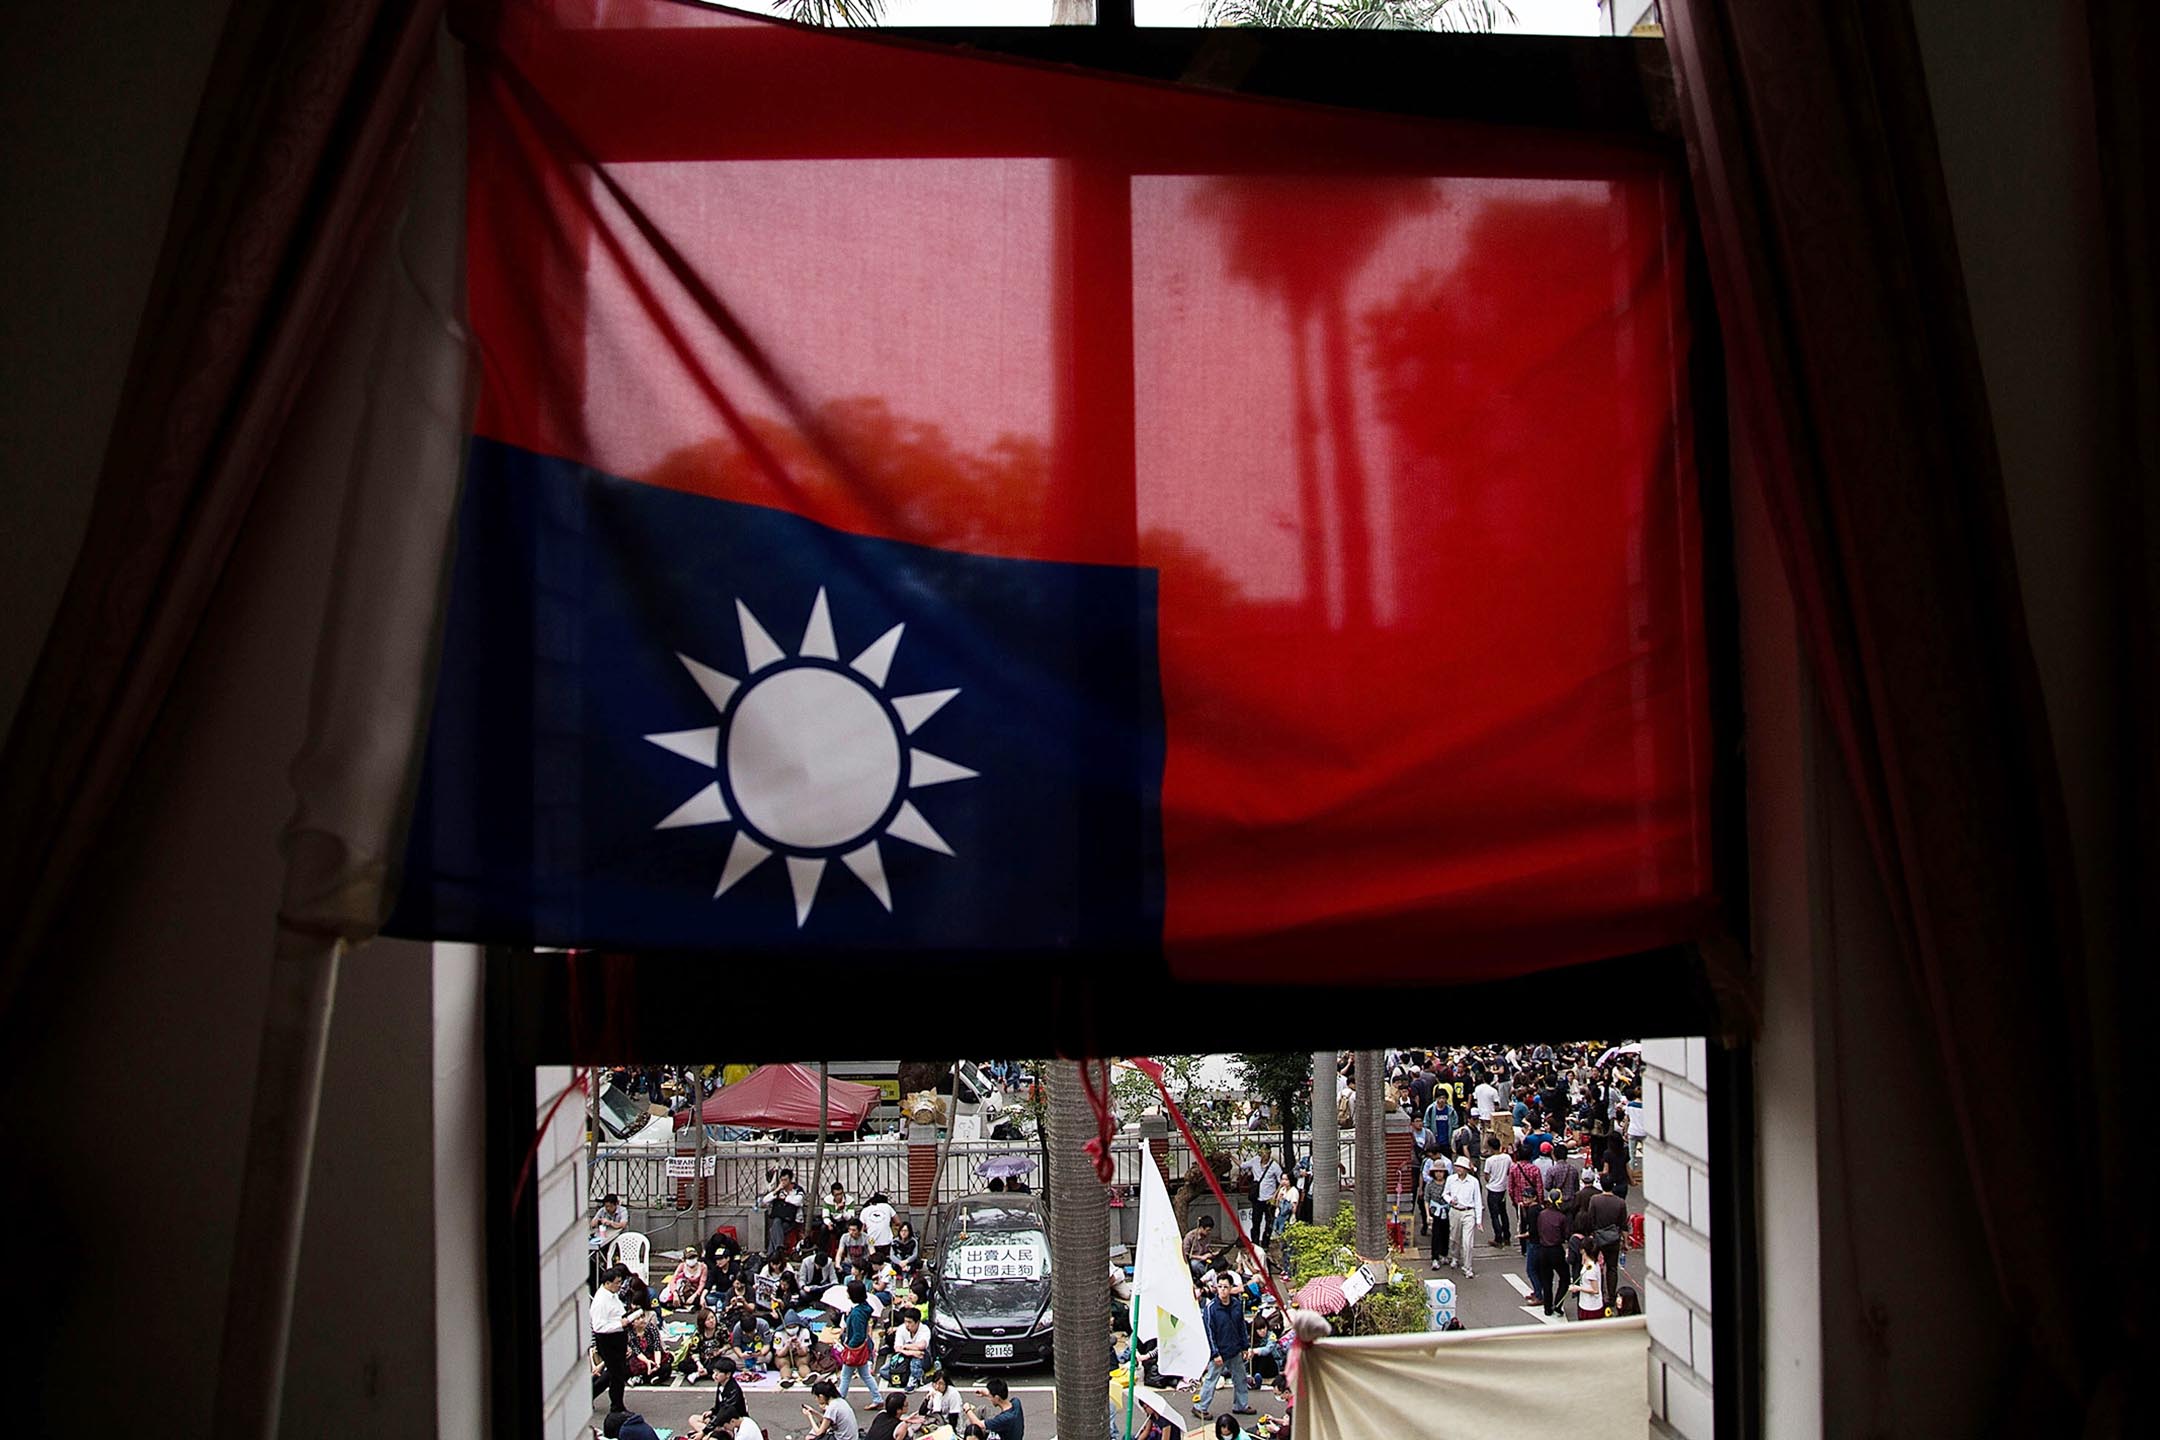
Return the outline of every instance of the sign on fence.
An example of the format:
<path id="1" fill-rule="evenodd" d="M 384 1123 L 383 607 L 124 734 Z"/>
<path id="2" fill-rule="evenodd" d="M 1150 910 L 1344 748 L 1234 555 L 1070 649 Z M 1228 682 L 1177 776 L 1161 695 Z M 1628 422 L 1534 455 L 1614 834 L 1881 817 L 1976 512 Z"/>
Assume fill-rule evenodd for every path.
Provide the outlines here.
<path id="1" fill-rule="evenodd" d="M 690 1179 L 697 1167 L 697 1156 L 668 1156 L 665 1163 L 665 1175 L 671 1179 Z M 708 1179 L 716 1174 L 717 1155 L 709 1153 L 703 1157 L 703 1175 Z"/>

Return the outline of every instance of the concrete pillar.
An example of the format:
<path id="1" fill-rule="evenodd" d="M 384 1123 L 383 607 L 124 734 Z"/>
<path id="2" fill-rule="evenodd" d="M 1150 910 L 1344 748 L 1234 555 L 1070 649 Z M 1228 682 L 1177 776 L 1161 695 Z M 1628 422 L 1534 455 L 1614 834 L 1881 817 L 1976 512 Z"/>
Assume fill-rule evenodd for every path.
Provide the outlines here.
<path id="1" fill-rule="evenodd" d="M 907 1202 L 909 1207 L 919 1215 L 925 1213 L 932 1202 L 939 1146 L 937 1126 L 908 1122 L 906 1134 L 908 1169 Z"/>
<path id="2" fill-rule="evenodd" d="M 1168 1156 L 1169 1123 L 1167 1117 L 1159 1113 L 1151 1112 L 1141 1116 L 1139 1123 L 1140 1134 L 1146 1147 L 1153 1155 L 1157 1165 L 1164 1175 L 1166 1185 L 1173 1183 Z"/>
<path id="3" fill-rule="evenodd" d="M 1415 1159 L 1412 1120 L 1406 1115 L 1392 1110 L 1385 1116 L 1386 1190 L 1392 1202 L 1410 1194 L 1415 1185 Z"/>

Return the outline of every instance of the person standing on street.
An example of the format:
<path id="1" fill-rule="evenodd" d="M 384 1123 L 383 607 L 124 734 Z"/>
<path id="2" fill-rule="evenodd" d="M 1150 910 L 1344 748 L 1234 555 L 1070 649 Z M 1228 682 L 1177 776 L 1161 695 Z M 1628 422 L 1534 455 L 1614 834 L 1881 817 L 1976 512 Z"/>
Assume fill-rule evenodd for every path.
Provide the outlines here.
<path id="1" fill-rule="evenodd" d="M 1465 1278 L 1474 1278 L 1474 1253 L 1475 1233 L 1483 1224 L 1484 1192 L 1474 1172 L 1474 1164 L 1468 1153 L 1453 1158 L 1453 1173 L 1442 1189 L 1450 1232 L 1450 1246 L 1455 1263 Z"/>
<path id="2" fill-rule="evenodd" d="M 1602 1295 L 1609 1301 L 1618 1294 L 1621 1254 L 1628 1224 L 1626 1203 L 1620 1197 L 1605 1191 L 1594 1179 L 1588 1182 L 1590 1192 L 1577 1221 L 1586 1251 L 1595 1250 L 1604 1271 Z"/>
<path id="3" fill-rule="evenodd" d="M 894 1238 L 894 1224 L 897 1218 L 897 1212 L 883 1192 L 876 1192 L 858 1214 L 864 1234 L 870 1244 L 873 1261 L 881 1265 L 890 1259 Z"/>
<path id="4" fill-rule="evenodd" d="M 1262 1146 L 1258 1155 L 1245 1162 L 1254 1182 L 1250 1211 L 1251 1217 L 1250 1236 L 1255 1246 L 1263 1249 L 1268 1245 L 1275 1215 L 1277 1194 L 1283 1179 L 1283 1169 L 1273 1155 L 1271 1147 Z"/>
<path id="5" fill-rule="evenodd" d="M 1488 1122 L 1500 1105 L 1500 1091 L 1497 1083 L 1499 1076 L 1499 1066 L 1489 1066 L 1489 1076 L 1477 1085 L 1473 1093 L 1472 1113 L 1479 1122 Z"/>
<path id="6" fill-rule="evenodd" d="M 1427 1218 L 1431 1237 L 1431 1270 L 1439 1272 L 1446 1257 L 1450 1230 L 1446 1200 L 1447 1168 L 1436 1159 L 1429 1166 L 1421 1187 L 1421 1210 Z"/>
<path id="7" fill-rule="evenodd" d="M 1510 1216 L 1507 1188 L 1510 1164 L 1497 1137 L 1487 1137 L 1486 1152 L 1482 1167 L 1486 1196 L 1489 1237 L 1491 1243 L 1503 1246 L 1510 1242 Z"/>
<path id="8" fill-rule="evenodd" d="M 1533 1249 L 1537 1271 L 1534 1287 L 1546 1315 L 1555 1314 L 1563 1302 L 1566 1294 L 1568 1217 L 1561 1205 L 1558 1190 L 1551 1190 L 1535 1218 L 1535 1242 Z"/>
<path id="9" fill-rule="evenodd" d="M 1242 1296 L 1232 1276 L 1222 1272 L 1215 1279 L 1215 1295 L 1203 1310 L 1202 1317 L 1210 1353 L 1209 1366 L 1200 1383 L 1194 1413 L 1201 1420 L 1209 1419 L 1213 1398 L 1222 1375 L 1227 1372 L 1232 1382 L 1234 1414 L 1255 1414 L 1249 1403 L 1247 1364 L 1250 1358 L 1250 1335 Z"/>
<path id="10" fill-rule="evenodd" d="M 623 1393 L 627 1378 L 627 1313 L 618 1293 L 629 1273 L 626 1267 L 618 1264 L 605 1271 L 600 1289 L 593 1294 L 589 1309 L 590 1326 L 594 1345 L 601 1359 L 610 1412 L 623 1411 Z"/>

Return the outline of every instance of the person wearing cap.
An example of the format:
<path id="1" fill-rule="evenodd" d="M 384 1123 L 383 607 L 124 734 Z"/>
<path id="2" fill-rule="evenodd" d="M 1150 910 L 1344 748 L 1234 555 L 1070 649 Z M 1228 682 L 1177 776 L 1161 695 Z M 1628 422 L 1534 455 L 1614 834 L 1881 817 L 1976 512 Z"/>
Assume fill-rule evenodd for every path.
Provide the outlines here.
<path id="1" fill-rule="evenodd" d="M 1453 1161 L 1453 1172 L 1443 1188 L 1443 1196 L 1450 1233 L 1450 1247 L 1454 1262 L 1466 1279 L 1474 1277 L 1474 1244 L 1476 1231 L 1483 1226 L 1483 1190 L 1470 1155 L 1457 1155 Z"/>
<path id="2" fill-rule="evenodd" d="M 1447 1162 L 1435 1156 L 1424 1176 L 1420 1188 L 1421 1210 L 1427 1218 L 1431 1237 L 1431 1270 L 1439 1271 L 1446 1256 L 1449 1230 L 1445 1192 L 1449 1171 Z"/>

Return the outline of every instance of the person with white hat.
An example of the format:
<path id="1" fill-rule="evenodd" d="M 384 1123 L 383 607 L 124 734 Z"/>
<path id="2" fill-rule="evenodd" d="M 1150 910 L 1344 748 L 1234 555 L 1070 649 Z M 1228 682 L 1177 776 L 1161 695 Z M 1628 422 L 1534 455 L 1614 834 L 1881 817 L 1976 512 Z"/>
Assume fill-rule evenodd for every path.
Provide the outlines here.
<path id="1" fill-rule="evenodd" d="M 1470 1156 L 1465 1154 L 1454 1157 L 1453 1172 L 1443 1188 L 1443 1194 L 1450 1234 L 1450 1246 L 1455 1264 L 1466 1278 L 1474 1277 L 1474 1240 L 1476 1231 L 1483 1226 L 1483 1188 L 1476 1176 L 1474 1164 Z"/>

